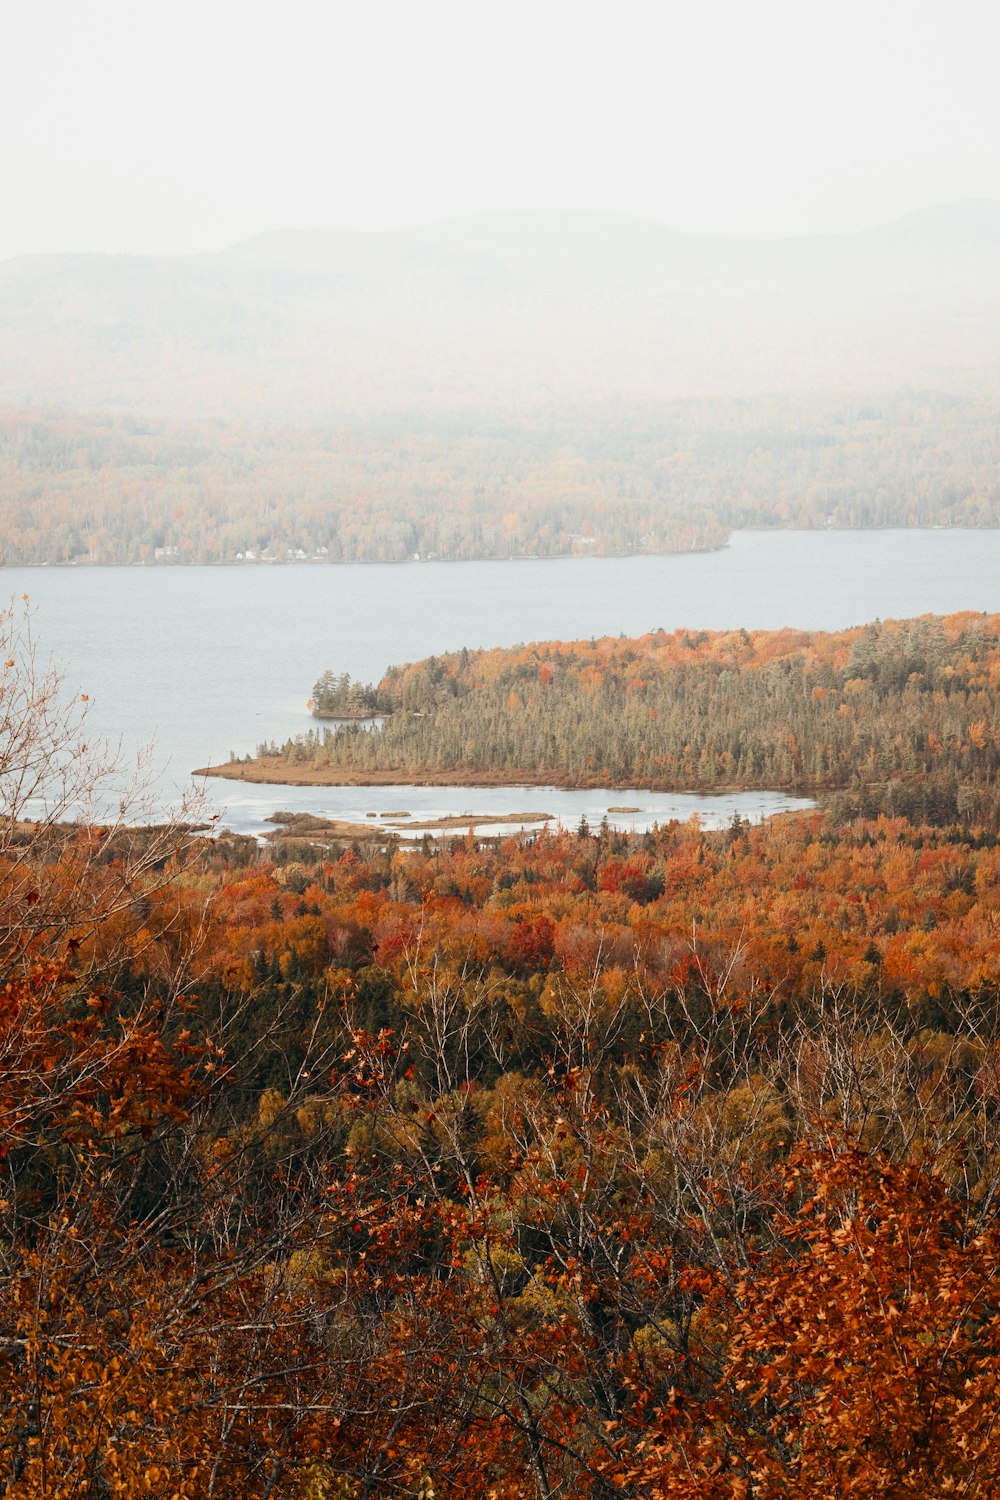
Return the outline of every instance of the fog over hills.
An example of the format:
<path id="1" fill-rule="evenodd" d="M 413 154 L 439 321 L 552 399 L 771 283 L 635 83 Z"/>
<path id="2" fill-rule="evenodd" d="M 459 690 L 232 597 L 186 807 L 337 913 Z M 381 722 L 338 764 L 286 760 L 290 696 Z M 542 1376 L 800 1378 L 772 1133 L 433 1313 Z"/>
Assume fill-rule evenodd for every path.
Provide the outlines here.
<path id="1" fill-rule="evenodd" d="M 764 241 L 686 235 L 630 217 L 582 212 L 517 212 L 468 218 L 397 233 L 294 232 L 266 235 L 213 255 L 170 257 L 71 255 L 20 258 L 0 264 L 0 404 L 170 417 L 317 423 L 362 413 L 503 411 L 535 402 L 609 398 L 648 401 L 838 390 L 994 390 L 1000 378 L 1000 203 L 982 200 L 929 209 L 866 233 Z"/>

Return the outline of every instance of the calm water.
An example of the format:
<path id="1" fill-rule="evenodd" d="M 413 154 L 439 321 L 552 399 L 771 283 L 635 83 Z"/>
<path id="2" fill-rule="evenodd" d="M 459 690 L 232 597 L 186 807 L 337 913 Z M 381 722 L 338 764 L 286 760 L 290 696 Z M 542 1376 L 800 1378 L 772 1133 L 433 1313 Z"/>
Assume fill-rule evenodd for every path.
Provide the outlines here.
<path id="1" fill-rule="evenodd" d="M 131 749 L 152 739 L 164 796 L 172 799 L 188 782 L 191 768 L 254 750 L 261 740 L 281 740 L 312 725 L 304 707 L 313 683 L 325 667 L 375 681 L 388 665 L 451 649 L 679 628 L 838 628 L 882 618 L 967 609 L 1000 612 L 1000 531 L 940 531 L 739 533 L 722 552 L 664 557 L 456 564 L 122 569 L 2 569 L 0 591 L 6 596 L 30 595 L 38 644 L 63 669 L 68 689 L 90 694 L 92 730 Z M 369 792 L 334 795 L 332 789 L 246 788 L 214 782 L 209 793 L 231 827 L 257 828 L 275 808 L 360 812 L 405 807 L 419 815 L 493 810 L 482 791 L 411 788 L 406 799 Z M 664 800 L 642 793 L 555 793 L 504 792 L 496 806 L 519 811 L 540 808 L 576 823 L 582 811 L 599 818 L 609 804 L 640 804 L 645 812 L 616 819 L 627 827 L 669 816 Z M 688 816 L 691 799 L 673 798 L 679 816 Z"/>

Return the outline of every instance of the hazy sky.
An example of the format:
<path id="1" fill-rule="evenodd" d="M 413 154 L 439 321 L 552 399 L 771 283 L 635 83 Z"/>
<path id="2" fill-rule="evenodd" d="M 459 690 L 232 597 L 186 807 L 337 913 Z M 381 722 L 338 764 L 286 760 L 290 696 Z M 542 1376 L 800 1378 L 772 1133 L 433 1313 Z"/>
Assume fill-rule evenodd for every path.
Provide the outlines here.
<path id="1" fill-rule="evenodd" d="M 1000 197 L 1000 91 L 996 83 L 1000 6 L 981 0 L 846 0 L 820 6 L 813 0 L 603 0 L 493 0 L 269 0 L 28 0 L 4 7 L 0 139 L 0 255 L 55 250 L 191 251 L 215 248 L 278 227 L 394 227 L 480 211 L 519 207 L 583 207 L 629 212 L 685 229 L 768 235 L 866 227 L 927 204 L 969 197 Z"/>

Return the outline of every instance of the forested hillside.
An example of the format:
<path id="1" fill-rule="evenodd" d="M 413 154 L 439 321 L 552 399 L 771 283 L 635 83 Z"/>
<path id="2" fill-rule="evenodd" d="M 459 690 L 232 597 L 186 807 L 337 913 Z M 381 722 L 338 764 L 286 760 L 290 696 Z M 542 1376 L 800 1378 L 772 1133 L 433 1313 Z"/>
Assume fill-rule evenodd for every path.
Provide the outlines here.
<path id="1" fill-rule="evenodd" d="M 694 820 L 643 836 L 567 833 L 481 844 L 468 835 L 410 852 L 330 842 L 297 857 L 241 839 L 190 840 L 182 833 L 12 822 L 0 830 L 2 1246 L 0 1261 L 0 1481 L 9 1500 L 147 1495 L 159 1500 L 355 1500 L 480 1495 L 486 1500 L 673 1500 L 960 1493 L 986 1500 L 998 1487 L 1000 1127 L 1000 850 L 989 828 L 945 829 L 903 817 L 833 822 L 817 812 L 705 834 Z M 27 730 L 0 763 L 28 749 L 42 772 L 73 746 L 31 691 L 17 698 L 9 670 L 3 685 Z"/>
<path id="2" fill-rule="evenodd" d="M 566 785 L 622 785 L 659 789 L 782 788 L 837 793 L 841 809 L 914 815 L 940 822 L 998 816 L 995 787 L 1000 758 L 1000 616 L 961 615 L 882 623 L 843 632 L 658 632 L 636 639 L 538 643 L 513 649 L 455 653 L 391 670 L 378 686 L 379 700 L 395 709 L 375 732 L 342 726 L 259 748 L 257 761 L 223 768 L 225 773 L 267 780 L 364 780 L 366 774 L 423 775 L 460 782 L 478 773 Z"/>
<path id="3" fill-rule="evenodd" d="M 0 537 L 5 563 L 220 563 L 242 561 L 399 562 L 416 556 L 461 559 L 680 551 L 722 545 L 731 529 L 744 526 L 850 527 L 932 525 L 994 526 L 1000 511 L 998 434 L 994 404 L 985 398 L 899 395 L 867 400 L 842 394 L 830 397 L 565 406 L 450 421 L 413 415 L 309 429 L 86 418 L 23 410 L 0 413 Z"/>

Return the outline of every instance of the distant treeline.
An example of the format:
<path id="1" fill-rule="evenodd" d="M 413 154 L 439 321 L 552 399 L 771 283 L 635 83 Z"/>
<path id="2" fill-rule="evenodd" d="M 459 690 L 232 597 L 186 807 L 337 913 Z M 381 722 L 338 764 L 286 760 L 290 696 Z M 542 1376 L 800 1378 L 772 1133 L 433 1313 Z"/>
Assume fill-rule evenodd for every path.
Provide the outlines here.
<path id="1" fill-rule="evenodd" d="M 344 772 L 455 773 L 510 772 L 572 785 L 631 785 L 655 788 L 797 788 L 838 794 L 840 812 L 870 816 L 882 812 L 945 825 L 958 819 L 995 821 L 997 772 L 1000 768 L 1000 616 L 964 615 L 875 624 L 839 633 L 773 632 L 679 632 L 451 654 L 390 670 L 379 685 L 379 701 L 398 709 L 375 733 L 346 726 L 260 747 L 257 754 Z"/>
<path id="2" fill-rule="evenodd" d="M 869 399 L 845 396 L 623 403 L 532 408 L 475 417 L 400 416 L 316 429 L 255 428 L 209 423 L 187 426 L 14 410 L 0 415 L 0 543 L 6 564 L 91 563 L 367 562 L 669 552 L 721 546 L 732 529 L 748 526 L 853 527 L 997 524 L 1000 508 L 996 403 L 991 398 L 904 393 Z"/>

